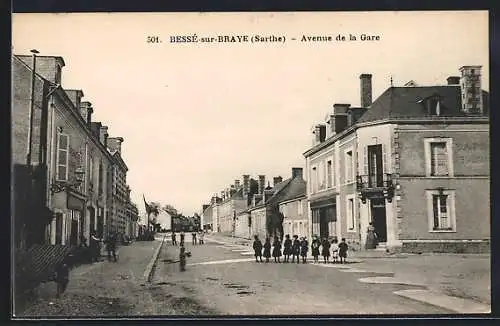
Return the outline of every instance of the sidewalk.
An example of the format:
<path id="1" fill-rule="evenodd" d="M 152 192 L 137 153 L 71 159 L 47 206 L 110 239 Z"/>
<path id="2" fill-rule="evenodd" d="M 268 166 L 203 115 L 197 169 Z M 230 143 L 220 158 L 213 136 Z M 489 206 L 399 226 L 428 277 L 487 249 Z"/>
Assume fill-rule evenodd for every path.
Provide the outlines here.
<path id="1" fill-rule="evenodd" d="M 17 317 L 79 316 L 77 317 L 102 316 L 146 315 L 151 313 L 152 300 L 149 292 L 144 290 L 144 273 L 161 241 L 145 241 L 143 242 L 135 242 L 128 246 L 118 247 L 118 263 L 105 261 L 78 266 L 70 271 L 70 282 L 66 291 L 60 298 L 55 298 L 56 290 L 56 284 L 52 282 L 44 283 L 37 288 L 34 300 L 25 310 L 15 315 Z"/>

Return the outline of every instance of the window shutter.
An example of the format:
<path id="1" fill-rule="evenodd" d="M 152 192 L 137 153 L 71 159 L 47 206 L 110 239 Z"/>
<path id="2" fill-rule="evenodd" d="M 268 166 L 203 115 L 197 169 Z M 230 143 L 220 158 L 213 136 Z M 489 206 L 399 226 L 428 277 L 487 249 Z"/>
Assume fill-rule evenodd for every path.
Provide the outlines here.
<path id="1" fill-rule="evenodd" d="M 382 151 L 383 165 L 381 173 L 384 173 L 389 171 L 387 165 L 387 146 L 384 144 L 382 144 Z"/>
<path id="2" fill-rule="evenodd" d="M 364 146 L 363 153 L 364 171 L 363 169 L 364 173 L 362 174 L 367 175 L 368 175 L 368 146 Z"/>

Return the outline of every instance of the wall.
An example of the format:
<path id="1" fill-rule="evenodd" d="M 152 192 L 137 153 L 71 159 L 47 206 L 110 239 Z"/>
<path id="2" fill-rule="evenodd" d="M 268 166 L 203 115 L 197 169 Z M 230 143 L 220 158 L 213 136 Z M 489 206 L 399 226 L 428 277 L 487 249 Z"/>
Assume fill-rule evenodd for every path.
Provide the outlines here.
<path id="1" fill-rule="evenodd" d="M 442 243 L 453 240 L 475 240 L 490 239 L 490 223 L 489 130 L 488 124 L 466 124 L 432 125 L 401 125 L 398 130 L 400 147 L 400 160 L 399 181 L 400 189 L 397 194 L 399 195 L 401 229 L 400 234 L 401 240 L 433 241 Z M 429 221 L 427 207 L 426 190 L 433 190 L 440 186 L 447 190 L 452 190 L 455 194 L 455 206 L 456 230 L 452 232 L 430 232 Z M 438 138 L 441 137 L 452 138 L 452 156 L 454 176 L 448 177 L 427 177 L 424 144 L 424 138 Z M 425 250 L 426 245 L 419 244 L 414 250 Z M 450 250 L 439 245 L 437 250 Z"/>

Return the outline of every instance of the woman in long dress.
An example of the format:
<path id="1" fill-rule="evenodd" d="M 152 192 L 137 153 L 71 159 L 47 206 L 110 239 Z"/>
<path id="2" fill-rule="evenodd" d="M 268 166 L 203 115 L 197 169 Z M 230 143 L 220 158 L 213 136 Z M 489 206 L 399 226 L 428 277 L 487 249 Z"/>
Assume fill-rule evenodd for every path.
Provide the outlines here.
<path id="1" fill-rule="evenodd" d="M 367 236 L 366 240 L 365 249 L 375 249 L 377 245 L 377 239 L 375 231 L 375 229 L 372 223 L 370 222 L 368 227 L 367 230 Z"/>

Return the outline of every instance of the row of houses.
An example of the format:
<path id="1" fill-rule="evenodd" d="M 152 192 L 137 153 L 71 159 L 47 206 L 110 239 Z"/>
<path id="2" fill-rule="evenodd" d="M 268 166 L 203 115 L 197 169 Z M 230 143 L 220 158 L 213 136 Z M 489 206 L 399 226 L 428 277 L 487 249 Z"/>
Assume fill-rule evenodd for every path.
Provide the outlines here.
<path id="1" fill-rule="evenodd" d="M 14 241 L 17 248 L 27 248 L 34 244 L 79 245 L 84 238 L 88 240 L 93 230 L 101 238 L 111 230 L 133 238 L 137 232 L 138 208 L 130 199 L 131 188 L 127 184 L 128 167 L 122 156 L 123 137 L 109 136 L 107 126 L 92 119 L 94 108 L 90 102 L 83 99 L 83 90 L 62 89 L 62 69 L 65 65 L 63 58 L 56 56 L 38 56 L 34 55 L 12 55 L 12 203 Z"/>
<path id="2" fill-rule="evenodd" d="M 481 88 L 481 66 L 462 66 L 458 76 L 451 76 L 440 86 L 422 86 L 412 81 L 400 87 L 391 86 L 372 102 L 372 74 L 360 74 L 360 107 L 336 103 L 323 120 L 312 128 L 313 145 L 304 152 L 305 170 L 293 167 L 291 178 L 283 181 L 278 177 L 273 179 L 273 185 L 265 185 L 265 175 L 254 179 L 247 175 L 243 175 L 243 186 L 237 180 L 227 189 L 212 197 L 210 204 L 203 205 L 203 224 L 218 232 L 230 232 L 235 236 L 250 237 L 256 234 L 263 236 L 273 235 L 273 227 L 282 221 L 283 229 L 278 233 L 346 239 L 351 248 L 362 250 L 365 246 L 368 226 L 372 224 L 378 236 L 380 249 L 410 252 L 438 251 L 445 252 L 482 252 L 490 250 L 490 191 L 489 94 Z M 253 181 L 255 189 L 250 190 Z"/>

